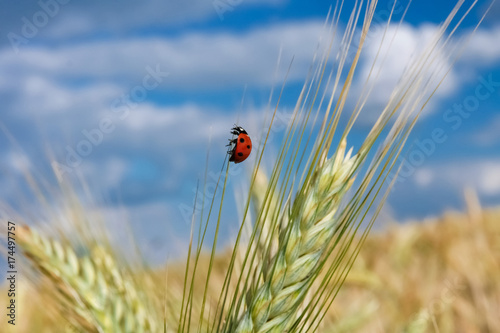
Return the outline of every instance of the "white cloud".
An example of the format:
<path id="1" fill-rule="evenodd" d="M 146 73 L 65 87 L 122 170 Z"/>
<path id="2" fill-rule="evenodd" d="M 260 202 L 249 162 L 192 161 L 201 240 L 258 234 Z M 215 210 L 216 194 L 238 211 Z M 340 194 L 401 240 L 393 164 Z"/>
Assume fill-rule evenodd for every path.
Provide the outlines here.
<path id="1" fill-rule="evenodd" d="M 493 162 L 488 162 L 483 164 L 478 167 L 477 172 L 479 177 L 478 184 L 479 191 L 486 195 L 496 195 L 500 194 L 500 161 Z"/>
<path id="2" fill-rule="evenodd" d="M 200 140 L 207 140 L 210 134 L 220 137 L 221 133 L 228 133 L 228 124 L 231 124 L 231 120 L 223 113 L 219 110 L 215 109 L 209 109 L 190 103 L 177 106 L 158 106 L 148 103 L 142 103 L 135 108 L 129 109 L 127 114 L 122 118 L 113 116 L 111 112 L 107 110 L 100 115 L 103 117 L 111 117 L 115 126 L 111 140 L 122 146 L 126 146 L 135 143 L 136 145 L 144 143 L 151 148 L 169 147 L 190 146 L 199 144 Z"/>
<path id="3" fill-rule="evenodd" d="M 124 181 L 125 176 L 130 163 L 131 162 L 123 157 L 119 157 L 115 155 L 112 155 L 107 158 L 97 163 L 87 163 L 82 165 L 81 174 L 86 175 L 87 179 L 92 179 L 92 182 L 100 187 L 107 190 L 119 188 L 120 184 Z"/>
<path id="4" fill-rule="evenodd" d="M 472 37 L 469 43 L 464 50 L 462 61 L 466 62 L 470 65 L 481 66 L 487 66 L 500 62 L 500 24 L 489 29 L 478 29 L 476 33 Z"/>
<path id="5" fill-rule="evenodd" d="M 483 128 L 482 128 L 474 134 L 472 136 L 472 140 L 481 146 L 488 147 L 500 143 L 500 115 L 495 116 L 497 117 L 492 117 L 491 121 Z"/>
<path id="6" fill-rule="evenodd" d="M 394 88 L 408 77 L 409 64 L 418 59 L 423 52 L 432 44 L 440 27 L 432 24 L 424 24 L 417 27 L 404 23 L 399 27 L 394 24 L 385 29 L 384 25 L 376 26 L 368 35 L 365 43 L 358 70 L 351 92 L 351 98 L 355 99 L 359 96 L 365 83 L 373 88 L 367 100 L 366 107 L 374 111 L 373 115 L 367 114 L 359 120 L 372 123 L 390 98 Z M 458 51 L 467 38 L 470 30 L 452 38 L 446 46 L 439 42 L 435 48 L 433 54 L 422 69 L 422 79 L 424 83 L 431 77 L 429 90 L 425 95 L 423 102 L 445 74 L 447 76 L 424 109 L 423 116 L 435 111 L 440 102 L 447 98 L 456 94 L 464 85 L 477 80 L 477 70 L 500 62 L 500 24 L 491 28 L 479 28 L 464 49 L 461 55 Z M 459 56 L 457 63 L 453 65 L 452 60 Z M 367 83 L 366 79 L 371 72 L 372 77 Z M 374 60 L 378 54 L 378 59 L 374 66 Z M 445 73 L 451 67 L 451 71 Z"/>
<path id="7" fill-rule="evenodd" d="M 92 113 L 97 108 L 102 107 L 102 103 L 109 102 L 111 96 L 118 96 L 121 91 L 116 85 L 104 83 L 97 83 L 93 85 L 81 87 L 69 87 L 58 83 L 43 76 L 36 75 L 31 75 L 26 77 L 23 83 L 18 90 L 19 97 L 12 107 L 16 110 L 20 110 L 26 116 L 35 114 L 40 115 L 56 113 L 74 113 L 74 111 L 84 108 L 86 113 Z"/>
<path id="8" fill-rule="evenodd" d="M 434 172 L 431 169 L 427 168 L 418 168 L 415 173 L 414 180 L 418 186 L 423 187 L 427 187 L 432 184 L 432 182 L 435 176 Z"/>
<path id="9" fill-rule="evenodd" d="M 197 22 L 203 22 L 213 19 L 221 20 L 212 0 L 171 0 L 167 1 L 157 0 L 140 1 L 128 0 L 123 0 L 118 3 L 111 1 L 90 0 L 83 2 L 73 1 L 55 8 L 56 1 L 41 0 L 42 3 L 52 3 L 48 9 L 44 9 L 39 5 L 39 1 L 29 3 L 25 2 L 10 2 L 4 5 L 2 12 L 7 15 L 0 15 L 0 26 L 1 30 L 15 33 L 20 35 L 23 24 L 22 18 L 26 17 L 29 21 L 33 21 L 33 17 L 36 13 L 50 11 L 51 13 L 48 23 L 40 28 L 35 38 L 47 38 L 54 39 L 84 36 L 104 31 L 108 33 L 115 34 L 148 27 L 168 27 L 185 25 Z M 223 1 L 228 4 L 228 11 L 223 14 L 222 20 L 238 11 L 244 11 L 255 5 L 270 7 L 278 6 L 287 0 L 261 0 Z"/>
<path id="10" fill-rule="evenodd" d="M 0 50 L 0 92 L 8 92 L 12 101 L 7 112 L 28 117 L 35 114 L 49 126 L 59 127 L 78 136 L 82 130 L 98 126 L 99 120 L 110 115 L 116 119 L 110 110 L 111 102 L 142 83 L 148 73 L 147 66 L 170 72 L 157 89 L 169 92 L 180 89 L 190 92 L 218 88 L 227 89 L 248 83 L 267 89 L 273 82 L 276 59 L 281 45 L 286 55 L 295 55 L 294 70 L 291 74 L 292 79 L 304 79 L 319 37 L 323 29 L 323 23 L 319 21 L 284 23 L 260 28 L 242 33 L 192 33 L 170 38 L 139 38 L 103 41 L 90 41 L 51 48 L 39 46 L 29 47 L 16 57 L 9 49 Z M 147 100 L 132 110 L 125 120 L 117 122 L 117 130 L 113 140 L 129 143 L 132 138 L 138 142 L 154 141 L 147 146 L 158 148 L 160 144 L 153 138 L 164 137 L 168 138 L 162 145 L 178 145 L 180 140 L 189 145 L 209 137 L 210 125 L 216 138 L 222 137 L 235 120 L 226 117 L 217 107 L 204 107 L 188 102 L 175 106 L 160 106 L 152 104 Z M 428 25 L 416 27 L 403 24 L 394 38 L 395 26 L 389 28 L 383 48 L 387 54 L 383 68 L 376 66 L 379 71 L 375 86 L 367 105 L 373 108 L 384 103 L 406 67 L 407 63 L 423 45 L 429 42 L 437 27 Z M 360 74 L 353 88 L 352 96 L 357 97 L 381 41 L 383 31 L 379 27 L 369 36 L 366 46 L 366 52 L 360 64 Z M 459 73 L 450 72 L 451 79 L 437 93 L 445 96 L 462 83 Z M 484 37 L 482 43 L 489 44 L 496 36 L 479 31 Z M 438 62 L 447 63 L 442 53 L 437 53 Z M 386 45 L 391 39 L 393 47 L 387 52 Z M 288 66 L 282 65 L 283 71 Z"/>
<path id="11" fill-rule="evenodd" d="M 294 56 L 294 64 L 288 80 L 300 80 L 305 77 L 320 35 L 324 32 L 322 21 L 288 23 L 261 28 L 242 33 L 189 33 L 178 37 L 162 38 L 154 37 L 82 42 L 54 48 L 39 46 L 27 47 L 17 56 L 8 47 L 0 51 L 0 72 L 3 78 L 0 82 L 0 89 L 24 86 L 28 77 L 43 76 L 52 80 L 66 80 L 79 79 L 109 81 L 120 85 L 139 84 L 147 73 L 146 66 L 169 72 L 170 76 L 162 82 L 159 88 L 164 90 L 225 89 L 246 84 L 267 87 L 282 80 L 289 60 Z M 384 105 L 408 64 L 409 60 L 413 59 L 432 38 L 438 27 L 429 25 L 413 27 L 403 23 L 396 33 L 396 25 L 389 26 L 379 61 L 386 57 L 382 67 L 379 62 L 375 67 L 376 82 L 369 101 L 373 105 Z M 473 39 L 473 47 L 467 47 L 461 63 L 473 68 L 490 59 L 499 59 L 500 55 L 496 48 L 499 27 L 491 30 L 479 30 Z M 358 96 L 380 45 L 383 33 L 382 28 L 377 28 L 369 35 L 361 61 L 357 80 L 353 87 L 353 95 Z M 457 90 L 466 77 L 452 69 L 434 97 L 445 97 Z M 433 74 L 438 64 L 449 65 L 444 52 L 437 52 L 435 62 L 427 70 Z M 274 74 L 280 47 L 283 47 L 283 62 L 280 74 L 275 79 Z M 390 50 L 387 44 L 392 41 Z"/>
<path id="12" fill-rule="evenodd" d="M 463 161 L 454 160 L 449 162 L 445 162 L 438 165 L 428 166 L 427 168 L 419 170 L 415 175 L 414 181 L 420 186 L 445 186 L 460 194 L 465 188 L 469 187 L 477 190 L 478 194 L 485 196 L 493 196 L 500 195 L 500 159 L 489 158 L 491 159 L 482 159 Z"/>
<path id="13" fill-rule="evenodd" d="M 158 63 L 161 70 L 170 72 L 157 89 L 171 93 L 175 90 L 193 92 L 214 89 L 234 89 L 235 85 L 249 83 L 266 90 L 273 84 L 276 59 L 281 45 L 286 56 L 296 55 L 291 80 L 302 80 L 306 74 L 323 27 L 323 21 L 309 21 L 272 25 L 241 33 L 200 32 L 167 38 L 139 38 L 103 41 L 88 41 L 51 48 L 42 46 L 29 46 L 18 57 L 8 49 L 0 50 L 0 93 L 7 93 L 12 100 L 6 113 L 10 115 L 16 113 L 29 118 L 35 113 L 47 127 L 46 131 L 53 132 L 63 129 L 71 138 L 54 142 L 64 150 L 67 143 L 74 145 L 85 138 L 80 132 L 97 127 L 102 117 L 112 117 L 117 128 L 111 134 L 105 136 L 102 147 L 93 148 L 96 153 L 89 157 L 89 163 L 103 163 L 104 169 L 103 175 L 113 175 L 109 180 L 110 187 L 120 182 L 127 166 L 103 160 L 104 151 L 111 158 L 121 159 L 124 150 L 134 148 L 150 156 L 166 156 L 161 167 L 171 167 L 180 170 L 192 166 L 192 151 L 205 151 L 208 139 L 212 137 L 215 146 L 222 147 L 227 143 L 228 130 L 235 121 L 216 106 L 207 107 L 184 101 L 175 105 L 155 105 L 148 99 L 129 111 L 129 116 L 122 120 L 110 110 L 111 102 L 142 83 L 147 74 L 146 65 L 154 69 Z M 438 27 L 402 25 L 380 70 L 372 96 L 368 103 L 373 106 L 386 101 L 407 63 L 431 37 Z M 378 49 L 382 32 L 376 29 L 366 46 L 366 52 L 360 64 L 361 73 L 353 88 L 353 96 L 359 93 L 363 75 L 367 74 L 372 58 Z M 459 72 L 452 72 L 450 82 L 441 87 L 442 97 L 463 83 Z M 431 171 L 421 172 L 417 178 L 420 186 L 428 186 L 430 181 L 440 178 Z M 495 181 L 488 185 L 474 177 L 475 184 L 481 185 L 485 193 L 495 192 Z M 495 35 L 484 33 L 483 44 L 494 42 Z M 390 41 L 396 28 L 392 25 L 386 38 Z M 438 52 L 438 61 L 446 63 L 444 56 Z M 281 67 L 286 71 L 287 65 L 285 56 Z M 25 139 L 28 143 L 33 141 L 28 132 Z M 476 48 L 487 47 L 478 42 Z M 243 123 L 253 123 L 248 119 L 243 119 Z M 102 172 L 97 168 L 92 174 Z M 282 80 L 283 74 L 277 80 Z"/>
<path id="14" fill-rule="evenodd" d="M 415 75 L 410 72 L 420 70 L 420 83 L 414 82 L 409 85 L 421 84 L 421 89 L 425 87 L 426 91 L 418 91 L 418 95 L 411 97 L 412 101 L 420 98 L 424 98 L 415 104 L 421 106 L 429 94 L 442 78 L 451 64 L 448 58 L 451 49 L 438 44 L 432 51 L 432 56 L 424 61 L 421 58 L 433 44 L 439 29 L 437 25 L 423 25 L 416 27 L 406 24 L 397 25 L 392 24 L 386 30 L 386 26 L 377 26 L 367 37 L 361 59 L 358 76 L 353 86 L 352 96 L 360 96 L 362 91 L 365 86 L 372 89 L 366 103 L 366 107 L 374 112 L 374 114 L 364 116 L 361 120 L 370 123 L 376 119 L 391 97 L 395 87 L 402 87 L 402 84 L 408 85 L 408 79 Z M 436 100 L 450 95 L 463 83 L 462 78 L 452 69 L 432 98 L 430 103 L 426 106 L 426 110 L 431 110 Z M 420 67 L 422 63 L 426 65 Z M 366 81 L 370 74 L 370 79 Z"/>
<path id="15" fill-rule="evenodd" d="M 122 120 L 112 113 L 110 108 L 112 100 L 130 92 L 136 85 L 141 85 L 147 73 L 146 66 L 153 68 L 159 63 L 161 70 L 171 72 L 157 89 L 197 91 L 197 89 L 228 88 L 249 82 L 266 87 L 272 83 L 276 57 L 282 44 L 285 54 L 296 54 L 294 63 L 297 69 L 291 76 L 302 80 L 310 62 L 323 26 L 322 22 L 311 21 L 276 25 L 241 33 L 191 33 L 168 39 L 153 38 L 86 42 L 54 48 L 42 47 L 31 47 L 21 53 L 21 57 L 15 56 L 8 50 L 0 51 L 0 91 L 9 91 L 14 99 L 9 112 L 29 117 L 35 113 L 47 127 L 48 131 L 64 129 L 71 140 L 58 141 L 63 151 L 66 144 L 74 138 L 73 145 L 85 138 L 80 132 L 98 127 L 100 119 L 111 116 L 117 128 L 104 138 L 105 148 L 95 148 L 96 151 L 144 146 L 148 152 L 157 154 L 166 149 L 196 149 L 203 142 L 203 150 L 209 138 L 226 143 L 227 133 L 234 121 L 215 106 L 211 107 L 197 105 L 193 102 L 186 102 L 176 105 L 156 105 L 147 100 L 130 110 L 129 116 Z M 385 102 L 408 62 L 419 48 L 430 40 L 437 27 L 433 26 L 412 27 L 403 24 L 394 38 L 391 49 L 387 54 L 384 67 L 380 67 L 376 85 L 368 104 L 372 106 Z M 380 43 L 382 31 L 377 29 L 370 37 L 366 46 L 366 55 L 362 58 L 360 79 L 366 74 Z M 459 75 L 452 71 L 453 82 L 442 87 L 441 92 L 445 95 L 460 82 Z M 179 153 L 177 159 L 169 161 L 179 167 L 189 163 L 189 153 Z M 419 175 L 421 187 L 429 183 L 429 173 Z M 362 80 L 358 80 L 353 89 L 353 97 L 360 91 Z M 391 25 L 385 41 L 391 40 L 396 29 Z M 438 53 L 438 61 L 446 63 L 443 55 Z M 83 83 L 72 83 L 83 79 Z"/>
<path id="16" fill-rule="evenodd" d="M 189 33 L 180 37 L 166 38 L 136 38 L 120 40 L 90 41 L 53 48 L 39 46 L 27 47 L 17 56 L 8 47 L 0 51 L 0 72 L 21 77 L 16 82 L 29 75 L 41 75 L 55 79 L 70 79 L 109 80 L 127 83 L 132 82 L 140 83 L 147 73 L 146 66 L 154 68 L 158 65 L 162 71 L 169 71 L 170 77 L 159 87 L 166 89 L 181 89 L 186 90 L 231 87 L 237 84 L 242 86 L 247 83 L 267 86 L 273 83 L 276 63 L 281 46 L 283 50 L 285 64 L 278 80 L 282 80 L 289 61 L 294 56 L 294 64 L 291 74 L 291 80 L 305 77 L 323 26 L 321 22 L 300 22 L 255 29 L 244 33 Z M 10 81 L 4 80 L 3 86 Z"/>
<path id="17" fill-rule="evenodd" d="M 21 173 L 28 171 L 31 169 L 32 165 L 28 158 L 25 155 L 18 152 L 9 152 L 6 157 L 5 159 L 9 164 L 10 168 L 11 166 L 11 171 Z"/>

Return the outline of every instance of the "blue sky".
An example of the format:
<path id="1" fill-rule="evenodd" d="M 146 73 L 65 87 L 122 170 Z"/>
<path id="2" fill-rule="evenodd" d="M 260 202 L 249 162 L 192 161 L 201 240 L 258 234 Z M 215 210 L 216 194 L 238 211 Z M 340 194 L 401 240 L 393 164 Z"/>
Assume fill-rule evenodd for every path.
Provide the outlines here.
<path id="1" fill-rule="evenodd" d="M 204 174 L 206 153 L 210 150 L 209 174 L 213 179 L 220 171 L 230 127 L 237 121 L 251 133 L 258 133 L 272 87 L 282 83 L 290 59 L 294 60 L 279 112 L 281 125 L 286 124 L 312 59 L 331 1 L 266 0 L 174 1 L 43 1 L 6 2 L 0 15 L 0 121 L 19 144 L 14 144 L 2 134 L 0 198 L 26 215 L 25 221 L 37 220 L 37 206 L 27 196 L 21 170 L 26 169 L 36 177 L 54 183 L 46 151 L 51 151 L 58 164 L 67 166 L 68 176 L 82 175 L 107 218 L 120 220 L 127 216 L 141 241 L 148 244 L 162 244 L 165 235 L 187 236 L 186 206 L 191 208 L 197 182 Z M 447 209 L 463 209 L 463 188 L 475 188 L 483 205 L 499 205 L 500 195 L 500 6 L 497 2 L 424 113 L 409 140 L 402 176 L 389 198 L 383 215 L 400 221 L 440 214 Z M 367 107 L 375 114 L 392 89 L 409 58 L 424 45 L 455 4 L 450 1 L 426 1 L 413 1 L 395 40 L 394 48 Z M 249 168 L 243 164 L 233 169 L 224 219 L 226 228 L 235 228 L 238 220 L 233 191 L 238 196 Z M 393 2 L 380 1 L 374 24 L 375 32 L 366 46 L 366 57 L 361 59 L 360 72 L 365 70 L 381 36 L 380 23 Z M 488 5 L 488 1 L 479 1 L 457 33 L 456 41 L 470 32 Z M 368 116 L 354 128 L 354 141 L 359 141 L 373 119 Z M 278 150 L 280 130 L 270 144 L 270 152 Z M 395 19 L 399 18 L 407 2 L 396 5 Z M 281 50 L 282 62 L 277 72 L 275 67 Z M 348 18 L 347 10 L 340 20 L 345 24 Z M 79 149 L 87 156 L 74 156 Z M 360 89 L 361 79 L 353 88 Z"/>

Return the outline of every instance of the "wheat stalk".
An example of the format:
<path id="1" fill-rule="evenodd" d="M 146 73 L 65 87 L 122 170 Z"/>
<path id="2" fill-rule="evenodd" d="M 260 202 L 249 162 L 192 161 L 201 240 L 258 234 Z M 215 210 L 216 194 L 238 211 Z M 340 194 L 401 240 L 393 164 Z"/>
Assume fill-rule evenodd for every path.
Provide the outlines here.
<path id="1" fill-rule="evenodd" d="M 96 247 L 89 256 L 79 258 L 71 247 L 63 245 L 60 242 L 43 237 L 34 230 L 27 227 L 21 227 L 18 236 L 19 245 L 23 248 L 27 257 L 40 269 L 42 273 L 52 281 L 58 293 L 61 310 L 68 313 L 67 319 L 75 329 L 90 332 L 155 332 L 160 328 L 157 314 L 148 304 L 145 294 L 139 291 L 134 281 L 125 273 L 120 271 L 111 255 L 101 247 Z"/>
<path id="2" fill-rule="evenodd" d="M 297 195 L 288 215 L 288 225 L 279 231 L 279 252 L 264 263 L 263 272 L 263 283 L 256 287 L 254 292 L 246 298 L 247 310 L 241 317 L 237 325 L 236 332 L 240 333 L 251 332 L 280 332 L 284 330 L 306 293 L 317 270 L 318 264 L 339 221 L 335 217 L 342 198 L 352 184 L 354 171 L 356 167 L 357 156 L 351 157 L 351 150 L 345 155 L 345 140 L 337 152 L 336 156 L 326 161 L 317 170 L 309 186 Z"/>

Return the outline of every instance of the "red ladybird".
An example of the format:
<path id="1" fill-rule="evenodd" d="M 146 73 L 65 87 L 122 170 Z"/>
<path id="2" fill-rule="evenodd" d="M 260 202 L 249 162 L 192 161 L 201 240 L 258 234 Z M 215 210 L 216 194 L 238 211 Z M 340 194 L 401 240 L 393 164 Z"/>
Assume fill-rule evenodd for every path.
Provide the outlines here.
<path id="1" fill-rule="evenodd" d="M 252 143 L 250 138 L 246 131 L 242 127 L 236 126 L 232 128 L 231 133 L 238 136 L 234 139 L 229 139 L 230 143 L 228 145 L 230 147 L 227 153 L 230 155 L 229 161 L 231 162 L 238 163 L 242 162 L 250 155 L 252 148 Z"/>

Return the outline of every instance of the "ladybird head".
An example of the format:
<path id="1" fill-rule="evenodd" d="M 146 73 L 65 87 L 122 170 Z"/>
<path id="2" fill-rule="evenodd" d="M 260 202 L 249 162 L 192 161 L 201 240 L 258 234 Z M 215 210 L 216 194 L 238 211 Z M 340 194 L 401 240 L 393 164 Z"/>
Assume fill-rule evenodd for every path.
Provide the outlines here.
<path id="1" fill-rule="evenodd" d="M 240 126 L 236 126 L 236 125 L 232 128 L 231 132 L 232 134 L 237 135 L 244 133 L 242 134 L 248 134 L 245 129 L 244 129 Z"/>

